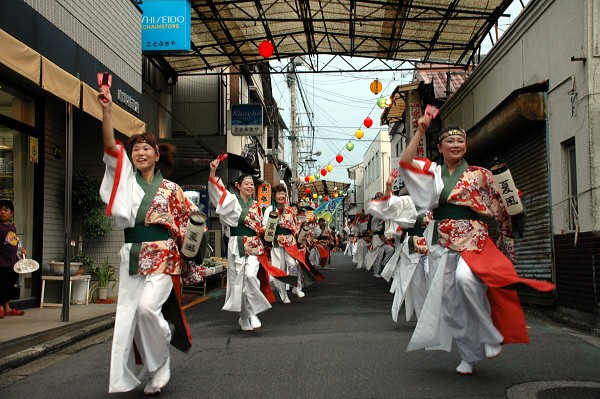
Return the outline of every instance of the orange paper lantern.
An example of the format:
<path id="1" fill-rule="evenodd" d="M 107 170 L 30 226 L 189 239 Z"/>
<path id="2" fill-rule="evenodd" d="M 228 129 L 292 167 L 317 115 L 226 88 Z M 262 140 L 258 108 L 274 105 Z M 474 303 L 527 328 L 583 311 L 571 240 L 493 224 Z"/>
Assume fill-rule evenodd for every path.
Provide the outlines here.
<path id="1" fill-rule="evenodd" d="M 370 84 L 370 91 L 371 89 L 372 93 L 377 94 L 381 92 L 382 90 L 382 83 L 376 79 Z"/>

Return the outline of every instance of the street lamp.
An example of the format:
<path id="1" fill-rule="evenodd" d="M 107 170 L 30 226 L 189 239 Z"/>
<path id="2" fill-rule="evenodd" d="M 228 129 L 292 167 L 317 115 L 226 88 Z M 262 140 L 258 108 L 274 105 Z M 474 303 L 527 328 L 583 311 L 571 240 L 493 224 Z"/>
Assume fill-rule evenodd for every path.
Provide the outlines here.
<path id="1" fill-rule="evenodd" d="M 313 169 L 317 160 L 315 158 L 309 157 L 311 158 L 306 158 L 305 161 L 309 169 Z"/>

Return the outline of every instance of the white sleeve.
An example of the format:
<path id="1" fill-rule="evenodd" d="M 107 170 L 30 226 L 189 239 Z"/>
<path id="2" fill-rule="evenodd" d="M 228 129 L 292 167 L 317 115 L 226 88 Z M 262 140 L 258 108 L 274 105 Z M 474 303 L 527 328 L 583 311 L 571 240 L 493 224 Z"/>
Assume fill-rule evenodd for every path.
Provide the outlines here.
<path id="1" fill-rule="evenodd" d="M 131 226 L 134 202 L 132 199 L 137 185 L 133 168 L 122 144 L 117 144 L 117 151 L 113 152 L 105 149 L 103 160 L 106 166 L 99 193 L 103 203 L 107 204 L 106 210 L 106 214 L 114 217 L 117 228 L 122 229 Z"/>
<path id="2" fill-rule="evenodd" d="M 209 177 L 208 191 L 210 200 L 216 208 L 216 212 L 219 216 L 220 220 L 223 225 L 233 227 L 237 226 L 242 212 L 242 208 L 238 201 L 236 196 L 228 191 L 224 186 L 220 178 L 213 179 Z"/>
<path id="3" fill-rule="evenodd" d="M 271 205 L 269 205 L 265 210 L 263 216 L 262 225 L 265 226 L 266 226 L 269 218 L 269 213 L 273 210 L 273 206 Z"/>
<path id="4" fill-rule="evenodd" d="M 396 224 L 403 228 L 408 228 L 413 227 L 418 215 L 413 200 L 408 196 L 400 196 L 400 197 L 392 195 L 388 198 L 379 200 L 372 200 L 367 203 L 367 207 L 370 213 L 375 217 L 393 221 Z"/>
<path id="5" fill-rule="evenodd" d="M 437 207 L 440 194 L 443 188 L 443 182 L 441 178 L 441 168 L 434 162 L 428 160 L 414 159 L 419 166 L 417 169 L 410 164 L 400 162 L 399 172 L 405 184 L 410 195 L 417 206 L 424 209 L 433 209 Z"/>

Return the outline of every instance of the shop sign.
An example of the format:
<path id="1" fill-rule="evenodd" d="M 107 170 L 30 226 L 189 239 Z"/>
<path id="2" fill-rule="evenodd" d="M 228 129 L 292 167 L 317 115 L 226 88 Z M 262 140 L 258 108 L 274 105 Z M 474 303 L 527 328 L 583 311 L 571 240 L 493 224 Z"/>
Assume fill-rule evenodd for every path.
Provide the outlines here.
<path id="1" fill-rule="evenodd" d="M 259 205 L 261 208 L 265 207 L 265 208 L 271 205 L 271 189 L 270 184 L 266 183 L 265 183 L 258 185 L 258 199 Z"/>
<path id="2" fill-rule="evenodd" d="M 34 163 L 38 163 L 39 161 L 39 144 L 38 139 L 30 136 L 29 139 L 29 156 L 30 162 Z"/>
<path id="3" fill-rule="evenodd" d="M 135 101 L 135 99 L 121 90 L 118 90 L 117 95 L 117 97 L 118 101 L 122 103 L 129 108 L 138 114 L 139 114 L 140 108 L 139 102 Z"/>
<path id="4" fill-rule="evenodd" d="M 261 104 L 233 104 L 231 111 L 231 134 L 235 136 L 262 136 L 263 132 L 263 109 Z"/>
<path id="5" fill-rule="evenodd" d="M 142 51 L 147 52 L 165 52 L 190 51 L 191 47 L 191 40 L 190 36 L 191 28 L 191 7 L 190 0 L 145 0 L 140 5 L 143 11 L 142 20 Z"/>

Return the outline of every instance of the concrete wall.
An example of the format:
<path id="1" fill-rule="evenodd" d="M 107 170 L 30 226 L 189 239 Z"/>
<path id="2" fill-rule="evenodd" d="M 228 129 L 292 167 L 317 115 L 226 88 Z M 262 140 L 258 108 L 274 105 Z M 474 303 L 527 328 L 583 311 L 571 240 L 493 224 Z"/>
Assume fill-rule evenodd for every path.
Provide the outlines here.
<path id="1" fill-rule="evenodd" d="M 588 80 L 588 64 L 597 64 L 597 59 L 589 62 L 571 61 L 571 57 L 584 57 L 588 44 L 587 30 L 590 25 L 587 15 L 587 7 L 596 1 L 568 1 L 550 1 L 532 2 L 513 24 L 500 41 L 461 88 L 442 109 L 441 116 L 445 124 L 456 123 L 467 129 L 479 122 L 513 91 L 539 82 L 548 81 L 547 112 L 548 123 L 550 172 L 550 185 L 554 232 L 558 233 L 567 229 L 568 204 L 567 199 L 567 173 L 563 143 L 567 140 L 574 138 L 577 152 L 577 164 L 579 215 L 582 232 L 600 228 L 598 217 L 592 210 L 592 176 L 598 174 L 600 167 L 592 171 L 590 158 L 600 150 L 591 138 L 592 134 L 589 124 L 589 92 L 591 84 Z"/>

